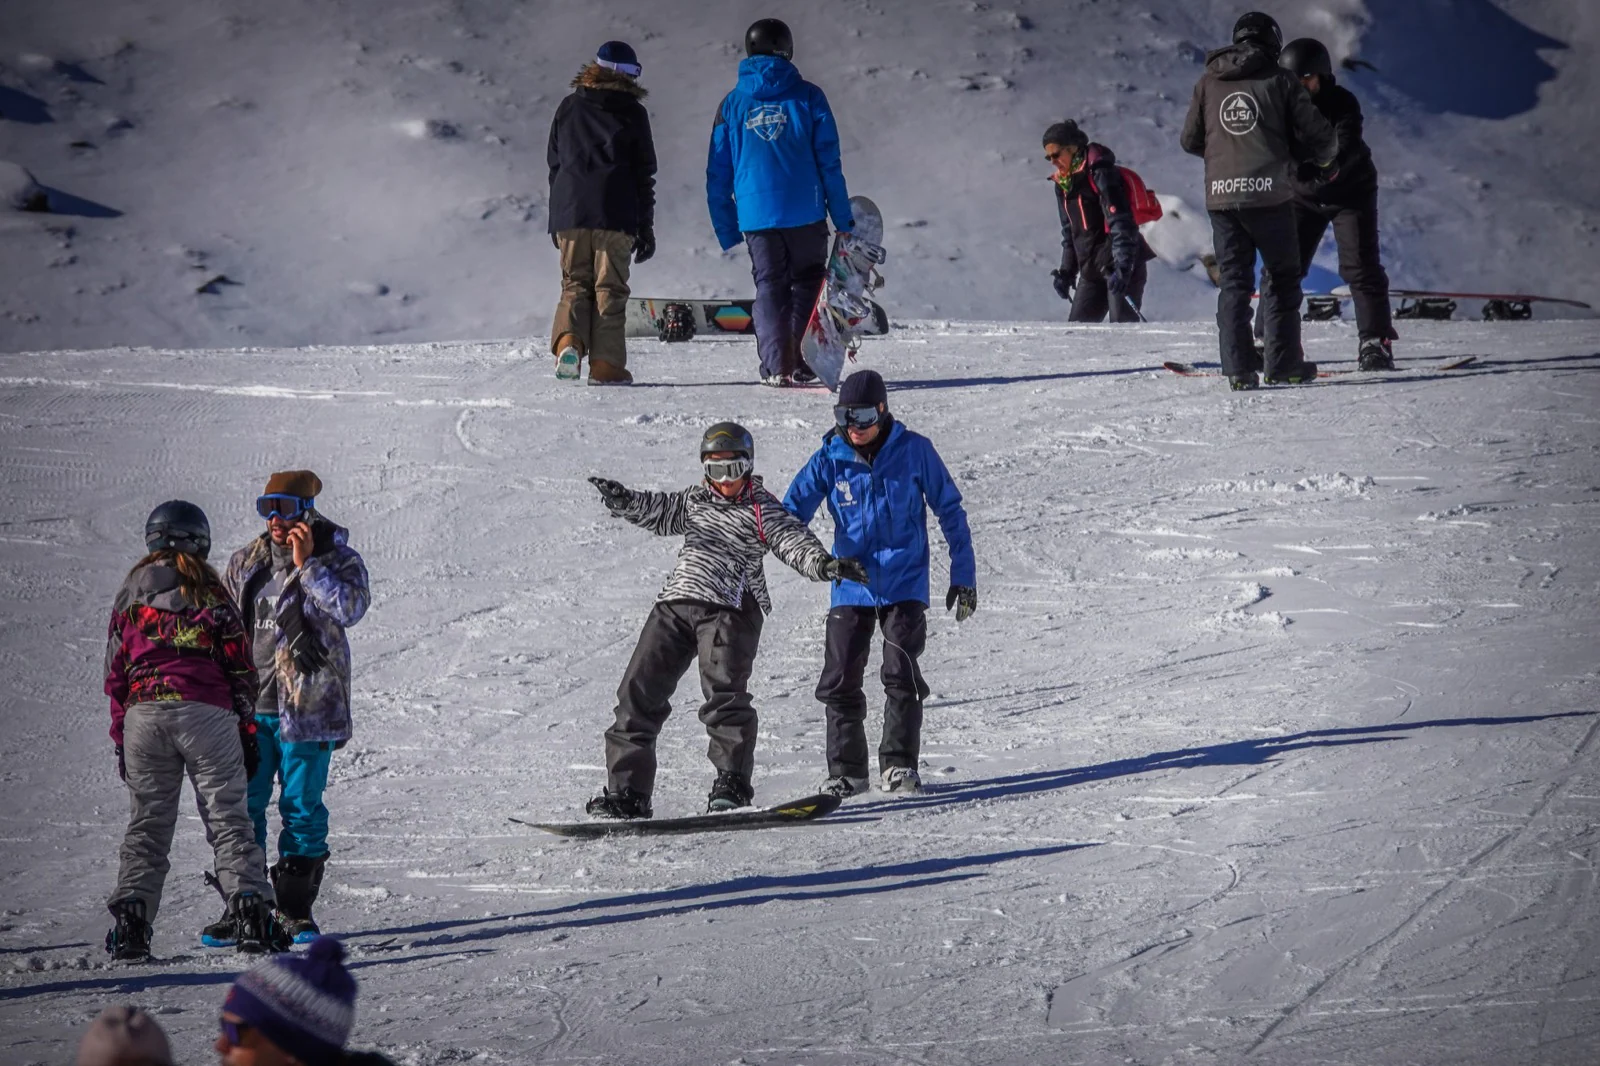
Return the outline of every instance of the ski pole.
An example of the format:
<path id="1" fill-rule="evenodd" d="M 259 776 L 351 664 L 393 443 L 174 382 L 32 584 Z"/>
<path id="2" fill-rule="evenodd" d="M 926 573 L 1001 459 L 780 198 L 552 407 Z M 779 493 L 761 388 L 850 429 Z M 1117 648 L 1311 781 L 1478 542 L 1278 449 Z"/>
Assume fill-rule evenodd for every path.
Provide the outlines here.
<path id="1" fill-rule="evenodd" d="M 1130 296 L 1124 293 L 1123 298 L 1128 305 L 1134 312 L 1141 323 L 1148 323 L 1148 321 L 1134 302 Z"/>

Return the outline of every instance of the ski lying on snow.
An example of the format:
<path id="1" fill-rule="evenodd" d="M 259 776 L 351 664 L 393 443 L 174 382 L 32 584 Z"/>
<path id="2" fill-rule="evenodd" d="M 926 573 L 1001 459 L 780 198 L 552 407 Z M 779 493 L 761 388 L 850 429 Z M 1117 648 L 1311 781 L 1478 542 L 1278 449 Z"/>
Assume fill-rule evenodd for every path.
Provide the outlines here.
<path id="1" fill-rule="evenodd" d="M 1477 356 L 1467 356 L 1442 364 L 1418 367 L 1398 368 L 1394 371 L 1362 371 L 1356 368 L 1337 370 L 1318 370 L 1318 378 L 1360 373 L 1383 374 L 1412 371 L 1435 372 L 1454 370 L 1468 366 L 1476 361 Z M 1192 377 L 1221 377 L 1225 376 L 1220 369 L 1202 369 L 1190 364 L 1173 361 L 1167 361 L 1162 364 L 1164 368 L 1181 376 Z"/>
<path id="2" fill-rule="evenodd" d="M 714 831 L 757 829 L 814 820 L 834 811 L 841 803 L 840 797 L 828 794 L 817 794 L 771 807 L 666 819 L 599 820 L 577 823 L 547 823 L 511 816 L 509 821 L 561 836 L 588 839 L 617 835 L 662 835 Z"/>

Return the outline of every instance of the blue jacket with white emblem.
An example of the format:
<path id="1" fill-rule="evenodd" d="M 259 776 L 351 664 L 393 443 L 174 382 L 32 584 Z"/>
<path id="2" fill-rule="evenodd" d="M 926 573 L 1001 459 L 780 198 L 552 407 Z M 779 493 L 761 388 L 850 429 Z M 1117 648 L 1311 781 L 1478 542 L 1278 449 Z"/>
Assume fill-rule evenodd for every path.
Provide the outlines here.
<path id="1" fill-rule="evenodd" d="M 794 64 L 780 56 L 756 55 L 741 61 L 737 87 L 725 97 L 715 118 L 707 164 L 707 202 L 719 242 L 724 250 L 737 246 L 746 232 L 810 225 L 829 215 L 836 229 L 850 229 L 853 223 L 841 161 L 838 131 L 825 94 L 819 87 L 802 79 Z"/>
<path id="2" fill-rule="evenodd" d="M 807 524 L 825 498 L 835 525 L 834 556 L 860 559 L 868 571 L 869 584 L 835 581 L 831 605 L 878 607 L 913 600 L 928 605 L 930 552 L 926 508 L 931 507 L 937 516 L 950 553 L 950 584 L 976 587 L 974 552 L 961 494 L 931 442 L 896 421 L 891 423 L 888 437 L 870 464 L 834 429 L 824 437 L 823 444 L 790 485 L 783 506 Z"/>

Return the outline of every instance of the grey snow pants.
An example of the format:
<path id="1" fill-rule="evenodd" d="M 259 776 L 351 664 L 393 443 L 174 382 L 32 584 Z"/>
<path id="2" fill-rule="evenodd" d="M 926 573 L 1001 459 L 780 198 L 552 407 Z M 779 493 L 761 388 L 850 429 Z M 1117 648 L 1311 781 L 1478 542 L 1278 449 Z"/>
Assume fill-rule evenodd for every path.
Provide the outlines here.
<path id="1" fill-rule="evenodd" d="M 196 701 L 138 703 L 128 707 L 124 721 L 124 751 L 130 802 L 130 820 L 121 848 L 118 881 L 108 903 L 137 898 L 145 904 L 146 920 L 154 924 L 170 864 L 169 853 L 176 827 L 184 775 L 192 781 L 207 840 L 215 851 L 215 872 L 228 896 L 251 890 L 270 902 L 274 898 L 246 804 L 247 783 L 236 715 L 228 710 Z"/>
<path id="2" fill-rule="evenodd" d="M 619 687 L 614 723 L 604 734 L 609 787 L 613 792 L 627 787 L 648 795 L 653 792 L 656 770 L 655 740 L 671 711 L 670 698 L 694 659 L 698 656 L 704 701 L 698 714 L 709 736 L 708 755 L 715 768 L 751 776 L 757 737 L 757 717 L 748 688 L 764 620 L 762 609 L 748 593 L 740 610 L 694 602 L 656 603 L 652 608 Z"/>

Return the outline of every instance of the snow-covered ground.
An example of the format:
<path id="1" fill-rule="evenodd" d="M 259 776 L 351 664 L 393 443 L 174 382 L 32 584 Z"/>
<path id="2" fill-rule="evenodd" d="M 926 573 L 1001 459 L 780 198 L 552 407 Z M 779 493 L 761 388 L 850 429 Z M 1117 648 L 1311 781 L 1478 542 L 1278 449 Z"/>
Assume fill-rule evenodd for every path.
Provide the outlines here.
<path id="1" fill-rule="evenodd" d="M 638 46 L 660 158 L 659 254 L 634 274 L 642 296 L 748 296 L 752 287 L 746 253 L 720 254 L 708 222 L 703 174 L 712 115 L 733 81 L 744 29 L 755 16 L 781 15 L 796 28 L 799 68 L 827 91 L 838 115 L 849 185 L 884 208 L 893 270 L 883 303 L 898 318 L 1066 319 L 1047 273 L 1059 260 L 1058 224 L 1038 140 L 1047 124 L 1071 116 L 1139 172 L 1177 214 L 1153 240 L 1168 261 L 1152 270 L 1147 310 L 1156 320 L 1189 321 L 1208 316 L 1215 296 L 1193 259 L 1210 241 L 1200 201 L 1202 167 L 1176 144 L 1204 51 L 1226 41 L 1240 0 L 607 0 L 595 3 L 495 0 L 6 0 L 0 24 L 0 161 L 26 168 L 50 195 L 58 214 L 0 213 L 0 351 L 145 345 L 194 347 L 427 341 L 541 335 L 555 303 L 558 265 L 545 235 L 548 123 L 578 66 L 609 36 Z M 1264 3 L 1290 36 L 1313 34 L 1375 65 L 1340 76 L 1362 98 L 1383 183 L 1383 253 L 1397 285 L 1465 291 L 1533 291 L 1597 302 L 1600 194 L 1594 102 L 1600 95 L 1600 5 L 1582 0 L 1288 0 Z M 1323 249 L 1313 286 L 1332 284 L 1332 246 Z M 0 165 L 0 197 L 15 175 Z"/>
<path id="2" fill-rule="evenodd" d="M 966 493 L 979 560 L 980 612 L 962 627 L 936 608 L 929 637 L 925 796 L 896 802 L 873 794 L 812 827 L 645 842 L 570 843 L 508 824 L 509 812 L 571 817 L 602 779 L 600 742 L 622 666 L 676 546 L 606 517 L 585 475 L 666 488 L 690 483 L 699 428 L 730 416 L 754 429 L 768 483 L 781 490 L 830 422 L 826 397 L 756 388 L 748 341 L 636 346 L 634 390 L 576 389 L 498 343 L 343 348 L 33 353 L 0 358 L 0 1060 L 61 1064 L 80 1025 L 105 1003 L 132 1000 L 160 1010 L 185 1063 L 202 1063 L 237 956 L 192 947 L 218 902 L 199 876 L 208 858 L 194 817 L 181 825 L 152 967 L 109 968 L 99 947 L 125 809 L 99 692 L 105 614 L 152 503 L 179 494 L 203 504 L 225 549 L 257 531 L 250 503 L 267 471 L 306 464 L 323 474 L 325 510 L 348 525 L 373 574 L 374 607 L 354 636 L 357 737 L 336 759 L 325 926 L 349 938 L 362 984 L 356 1044 L 384 1047 L 401 1062 L 695 1064 L 1234 1063 L 1591 1063 L 1600 1055 L 1600 779 L 1596 636 L 1600 631 L 1600 334 L 1591 323 L 1406 324 L 1402 373 L 1381 382 L 1359 375 L 1245 396 L 1158 369 L 1161 359 L 1213 357 L 1210 325 L 1113 328 L 919 322 L 863 353 L 892 379 L 894 410 L 937 442 Z M 757 797 L 771 801 L 807 791 L 821 778 L 822 715 L 814 699 L 826 592 L 769 563 L 776 601 L 753 682 L 763 717 Z M 697 811 L 710 780 L 690 679 L 663 737 L 659 812 Z M 1355 343 L 1348 324 L 1308 327 L 1311 358 L 1348 361 Z M 1468 353 L 1476 367 L 1434 375 L 1426 367 Z"/>

